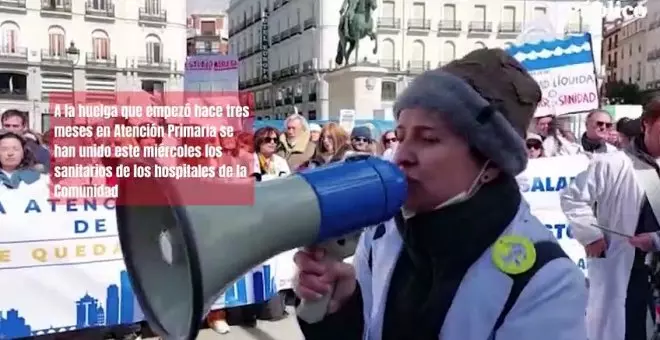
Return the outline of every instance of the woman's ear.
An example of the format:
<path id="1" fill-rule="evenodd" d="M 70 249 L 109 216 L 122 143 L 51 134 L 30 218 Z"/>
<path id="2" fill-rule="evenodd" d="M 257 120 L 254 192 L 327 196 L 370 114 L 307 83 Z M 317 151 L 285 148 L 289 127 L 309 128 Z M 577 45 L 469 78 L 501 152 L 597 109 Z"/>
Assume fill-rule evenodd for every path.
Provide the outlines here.
<path id="1" fill-rule="evenodd" d="M 490 182 L 496 178 L 500 174 L 500 170 L 497 168 L 492 167 L 488 167 L 483 173 L 480 178 L 480 182 L 484 184 Z"/>

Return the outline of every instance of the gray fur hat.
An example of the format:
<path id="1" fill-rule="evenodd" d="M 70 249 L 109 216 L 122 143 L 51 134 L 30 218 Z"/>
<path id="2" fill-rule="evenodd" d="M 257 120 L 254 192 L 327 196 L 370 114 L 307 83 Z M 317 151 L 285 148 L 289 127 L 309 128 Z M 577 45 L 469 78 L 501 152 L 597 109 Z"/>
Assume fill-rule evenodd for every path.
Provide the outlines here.
<path id="1" fill-rule="evenodd" d="M 408 108 L 421 108 L 436 112 L 479 153 L 491 161 L 501 170 L 514 176 L 525 170 L 527 162 L 527 152 L 525 142 L 526 130 L 541 99 L 541 90 L 534 80 L 515 59 L 500 49 L 480 49 L 439 69 L 428 71 L 415 78 L 397 100 L 393 111 L 398 119 L 401 110 Z"/>

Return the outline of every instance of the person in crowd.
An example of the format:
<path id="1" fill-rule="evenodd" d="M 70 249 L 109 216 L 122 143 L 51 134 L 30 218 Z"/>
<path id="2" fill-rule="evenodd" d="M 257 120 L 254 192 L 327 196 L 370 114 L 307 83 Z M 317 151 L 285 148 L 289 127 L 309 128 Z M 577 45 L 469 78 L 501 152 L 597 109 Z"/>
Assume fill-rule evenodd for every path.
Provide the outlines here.
<path id="1" fill-rule="evenodd" d="M 47 150 L 51 145 L 53 137 L 53 133 L 54 133 L 52 129 L 48 129 L 47 131 L 43 133 L 42 140 L 43 145 Z"/>
<path id="2" fill-rule="evenodd" d="M 557 117 L 543 117 L 544 121 L 540 128 L 537 122 L 537 129 L 543 131 L 544 135 L 538 134 L 543 140 L 544 157 L 549 157 L 573 155 L 583 152 L 582 148 L 578 142 L 577 144 L 575 137 L 569 129 L 567 129 Z"/>
<path id="3" fill-rule="evenodd" d="M 314 123 L 310 123 L 309 125 L 310 129 L 310 141 L 314 143 L 317 143 L 319 140 L 322 128 L 319 124 Z"/>
<path id="4" fill-rule="evenodd" d="M 528 133 L 526 140 L 526 144 L 528 156 L 531 159 L 539 158 L 544 157 L 544 151 L 542 138 L 538 135 L 533 133 Z"/>
<path id="5" fill-rule="evenodd" d="M 0 190 L 4 189 L 17 189 L 22 184 L 31 184 L 40 179 L 41 174 L 40 169 L 34 168 L 37 164 L 35 159 L 25 140 L 22 135 L 13 131 L 2 129 L 0 132 L 0 185 Z"/>
<path id="6" fill-rule="evenodd" d="M 555 119 L 553 115 L 548 115 L 546 116 L 538 117 L 534 118 L 534 129 L 535 133 L 539 135 L 543 139 L 545 139 L 548 135 L 549 137 L 551 125 Z"/>
<path id="7" fill-rule="evenodd" d="M 291 171 L 285 159 L 276 154 L 279 141 L 279 131 L 272 127 L 265 127 L 257 130 L 254 135 L 254 144 L 256 152 L 253 156 L 255 165 L 254 168 L 258 175 L 257 177 L 260 181 L 289 175 Z"/>
<path id="8" fill-rule="evenodd" d="M 641 121 L 640 119 L 632 119 L 625 117 L 618 120 L 616 126 L 616 130 L 619 135 L 618 139 L 619 143 L 618 147 L 624 149 L 628 147 L 634 137 L 639 136 L 642 130 Z"/>
<path id="9" fill-rule="evenodd" d="M 26 130 L 23 135 L 24 138 L 30 140 L 39 145 L 43 145 L 43 138 L 41 134 L 35 131 L 31 130 Z"/>
<path id="10" fill-rule="evenodd" d="M 287 160 L 289 167 L 292 171 L 296 171 L 299 167 L 310 159 L 314 155 L 316 144 L 310 140 L 310 130 L 309 125 L 305 117 L 296 113 L 291 115 L 285 120 L 284 124 L 286 128 L 286 132 L 281 137 L 277 154 Z"/>
<path id="11" fill-rule="evenodd" d="M 366 126 L 355 126 L 351 132 L 351 146 L 355 152 L 362 152 L 373 153 L 372 145 L 373 141 L 372 133 L 370 128 Z"/>
<path id="12" fill-rule="evenodd" d="M 392 151 L 396 146 L 398 142 L 395 132 L 393 130 L 389 130 L 382 134 L 381 139 L 381 144 L 383 151 L 384 149 L 383 156 L 387 153 L 391 153 Z"/>
<path id="13" fill-rule="evenodd" d="M 330 163 L 342 160 L 351 149 L 349 142 L 349 136 L 339 124 L 334 122 L 331 122 L 323 126 L 320 139 L 316 147 L 316 151 L 312 159 L 305 164 L 304 167 L 309 168 L 315 168 Z"/>
<path id="14" fill-rule="evenodd" d="M 625 340 L 648 339 L 647 322 L 653 315 L 649 312 L 652 295 L 649 279 L 650 270 L 645 264 L 646 252 L 653 250 L 652 241 L 660 227 L 655 217 L 653 203 L 648 200 L 646 186 L 637 175 L 636 168 L 645 167 L 658 171 L 657 161 L 660 157 L 660 100 L 656 99 L 644 107 L 641 119 L 643 132 L 638 133 L 626 150 L 595 155 L 586 170 L 578 176 L 560 195 L 561 207 L 571 226 L 573 236 L 585 247 L 589 276 L 588 339 L 611 340 Z M 604 115 L 599 115 L 597 120 L 592 120 L 592 128 L 599 121 L 607 122 Z M 599 226 L 613 230 L 616 234 L 597 228 Z M 620 235 L 637 235 L 630 239 Z"/>
<path id="15" fill-rule="evenodd" d="M 608 136 L 606 140 L 606 142 L 614 146 L 619 149 L 620 147 L 619 134 L 617 130 L 613 128 L 608 131 Z"/>
<path id="16" fill-rule="evenodd" d="M 28 129 L 27 122 L 28 124 L 28 114 L 29 113 L 13 109 L 5 110 L 0 117 L 0 119 L 3 128 L 18 134 L 24 134 Z M 34 141 L 27 139 L 26 144 L 31 151 L 35 158 L 37 163 L 42 165 L 47 170 L 50 166 L 50 153 L 48 149 L 38 144 Z"/>
<path id="17" fill-rule="evenodd" d="M 321 251 L 312 247 L 298 252 L 294 258 L 299 270 L 294 291 L 304 300 L 314 301 L 334 288 L 327 315 L 321 322 L 311 324 L 298 320 L 306 339 L 410 339 L 476 340 L 493 339 L 522 340 L 569 340 L 586 339 L 585 323 L 586 291 L 583 274 L 562 250 L 555 238 L 531 212 L 520 192 L 515 177 L 525 169 L 528 159 L 524 141 L 525 132 L 541 97 L 540 87 L 518 62 L 501 49 L 479 49 L 436 70 L 427 71 L 416 77 L 400 96 L 394 106 L 398 144 L 394 160 L 406 175 L 409 190 L 402 212 L 392 220 L 371 228 L 362 234 L 355 256 L 354 266 L 325 259 Z"/>
<path id="18" fill-rule="evenodd" d="M 593 110 L 586 116 L 586 130 L 581 138 L 580 143 L 584 151 L 591 153 L 604 153 L 618 150 L 615 146 L 607 142 L 610 131 L 613 127 L 612 119 L 609 113 L 603 110 Z"/>

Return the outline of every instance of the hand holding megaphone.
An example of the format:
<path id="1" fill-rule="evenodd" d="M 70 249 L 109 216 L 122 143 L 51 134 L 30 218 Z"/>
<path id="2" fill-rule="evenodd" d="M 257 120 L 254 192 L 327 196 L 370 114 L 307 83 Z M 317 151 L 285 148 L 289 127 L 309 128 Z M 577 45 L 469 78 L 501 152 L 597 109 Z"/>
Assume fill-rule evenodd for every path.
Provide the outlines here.
<path id="1" fill-rule="evenodd" d="M 294 261 L 299 269 L 295 281 L 294 290 L 301 299 L 301 303 L 297 308 L 297 317 L 308 323 L 320 322 L 329 313 L 335 312 L 354 292 L 356 285 L 355 269 L 352 265 L 343 262 L 344 258 L 353 255 L 360 237 L 360 233 L 356 233 L 346 237 L 326 242 L 318 246 L 311 247 L 297 253 L 294 257 Z"/>

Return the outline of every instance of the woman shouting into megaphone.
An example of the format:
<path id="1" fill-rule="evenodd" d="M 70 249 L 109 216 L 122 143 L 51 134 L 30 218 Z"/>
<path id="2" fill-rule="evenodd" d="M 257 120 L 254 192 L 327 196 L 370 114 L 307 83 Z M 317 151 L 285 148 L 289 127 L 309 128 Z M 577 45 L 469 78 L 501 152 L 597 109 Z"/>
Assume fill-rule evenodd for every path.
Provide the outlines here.
<path id="1" fill-rule="evenodd" d="M 416 78 L 398 99 L 394 109 L 397 120 L 396 133 L 399 143 L 393 160 L 407 176 L 408 196 L 400 214 L 392 220 L 371 228 L 362 234 L 352 265 L 327 260 L 319 249 L 307 249 L 296 254 L 295 259 L 299 272 L 296 278 L 295 291 L 302 300 L 313 301 L 333 291 L 325 319 L 315 323 L 298 320 L 306 339 L 379 340 L 428 339 L 457 340 L 586 340 L 585 317 L 587 293 L 583 274 L 562 250 L 551 233 L 531 212 L 519 190 L 515 177 L 526 168 L 527 156 L 524 135 L 541 97 L 540 88 L 519 63 L 504 51 L 496 49 L 479 49 L 437 70 L 428 71 Z"/>

